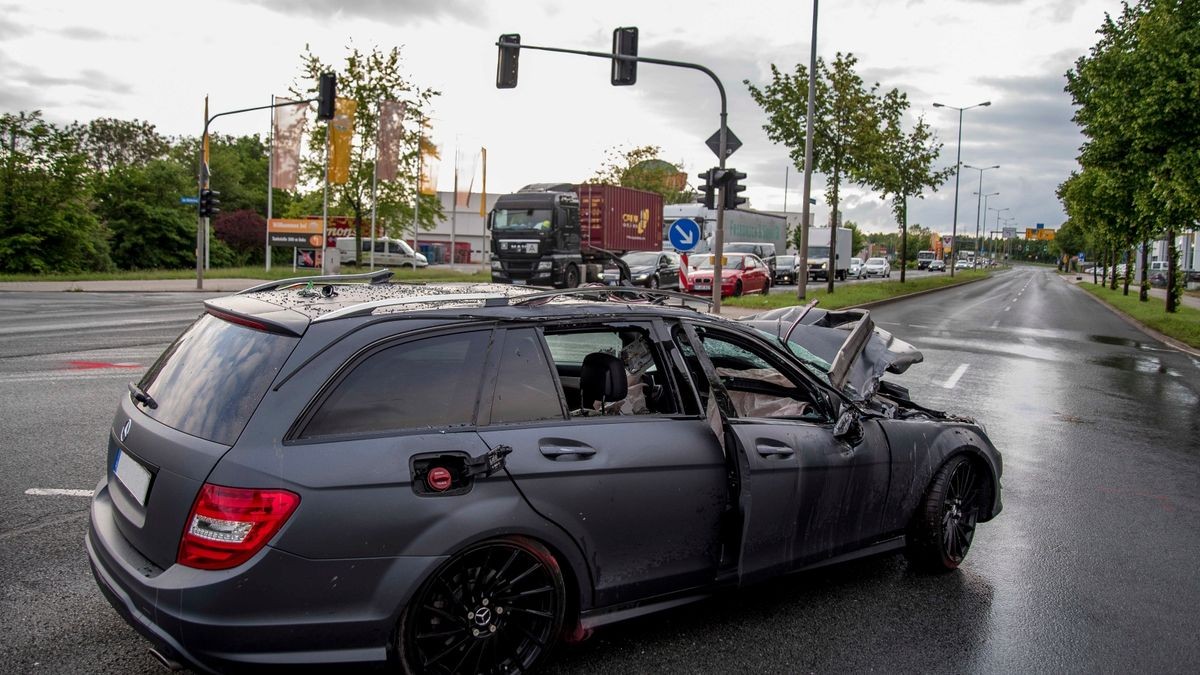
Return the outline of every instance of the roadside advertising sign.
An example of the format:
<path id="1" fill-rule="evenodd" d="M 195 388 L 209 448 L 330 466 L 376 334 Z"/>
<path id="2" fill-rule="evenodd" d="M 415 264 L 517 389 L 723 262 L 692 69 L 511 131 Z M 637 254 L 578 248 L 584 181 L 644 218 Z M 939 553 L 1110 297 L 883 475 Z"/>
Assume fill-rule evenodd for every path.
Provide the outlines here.
<path id="1" fill-rule="evenodd" d="M 321 248 L 322 220 L 318 215 L 305 218 L 292 219 L 272 218 L 268 223 L 269 242 L 272 246 L 310 248 Z M 334 238 L 354 236 L 353 220 L 345 216 L 335 216 L 328 219 L 328 236 Z M 363 238 L 370 238 L 370 225 L 364 222 L 361 228 Z M 384 236 L 381 229 L 376 236 Z"/>

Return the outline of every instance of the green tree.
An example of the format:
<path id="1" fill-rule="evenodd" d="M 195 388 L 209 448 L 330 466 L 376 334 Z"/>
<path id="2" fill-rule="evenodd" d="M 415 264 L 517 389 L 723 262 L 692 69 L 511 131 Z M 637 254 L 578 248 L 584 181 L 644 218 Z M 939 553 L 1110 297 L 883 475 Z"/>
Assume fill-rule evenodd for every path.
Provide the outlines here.
<path id="1" fill-rule="evenodd" d="M 1200 3 L 1193 0 L 1143 0 L 1125 5 L 1116 17 L 1107 14 L 1098 32 L 1100 38 L 1087 55 L 1080 57 L 1067 75 L 1067 90 L 1077 107 L 1074 118 L 1086 138 L 1078 159 L 1085 172 L 1094 168 L 1125 179 L 1124 186 L 1132 190 L 1131 198 L 1121 200 L 1122 213 L 1111 226 L 1111 237 L 1127 246 L 1162 233 L 1173 246 L 1177 229 L 1190 226 L 1200 220 L 1200 107 L 1196 106 L 1200 67 Z M 1174 258 L 1169 255 L 1167 312 L 1177 311 L 1182 281 L 1176 273 Z"/>
<path id="2" fill-rule="evenodd" d="M 356 224 L 356 251 L 361 252 L 362 224 L 369 219 L 373 204 L 381 222 L 385 224 L 389 232 L 404 232 L 413 222 L 420 147 L 430 147 L 431 143 L 425 133 L 427 115 L 425 111 L 440 92 L 415 85 L 403 72 L 399 47 L 365 53 L 354 47 L 350 48 L 343 68 L 338 70 L 320 60 L 306 45 L 302 60 L 302 80 L 291 89 L 293 94 L 306 98 L 316 97 L 320 73 L 337 71 L 337 97 L 352 99 L 357 102 L 348 182 L 330 186 L 331 204 L 336 202 L 342 213 L 353 217 Z M 406 118 L 415 122 L 406 126 L 403 143 L 406 149 L 400 158 L 397 181 L 379 181 L 373 196 L 372 185 L 375 168 L 375 151 L 379 127 L 379 105 L 386 101 L 404 101 L 406 108 Z M 306 175 L 317 184 L 322 181 L 327 124 L 313 124 L 309 141 L 310 155 L 303 163 Z M 421 194 L 417 215 L 421 229 L 433 229 L 444 216 L 438 195 Z"/>
<path id="3" fill-rule="evenodd" d="M 870 170 L 868 183 L 886 199 L 891 199 L 893 212 L 900 225 L 900 258 L 904 261 L 915 260 L 916 250 L 908 246 L 907 204 L 909 198 L 922 198 L 925 190 L 936 190 L 954 171 L 953 167 L 935 170 L 932 165 L 939 155 L 942 145 L 922 116 L 918 117 L 911 132 L 904 132 L 903 121 L 909 107 L 907 96 L 893 88 L 879 100 L 879 115 L 883 124 L 880 130 L 880 143 Z M 900 266 L 900 282 L 905 283 L 906 264 Z M 923 238 L 928 241 L 928 233 Z"/>
<path id="4" fill-rule="evenodd" d="M 665 204 L 691 203 L 695 200 L 695 193 L 687 188 L 687 176 L 680 168 L 661 159 L 661 147 L 656 145 L 646 145 L 627 149 L 615 146 L 607 151 L 605 161 L 588 182 L 594 183 L 623 186 L 656 193 L 662 196 Z"/>
<path id="5" fill-rule="evenodd" d="M 867 236 L 861 230 L 857 223 L 853 221 L 846 221 L 843 226 L 851 231 L 851 246 L 850 248 L 852 257 L 858 256 L 867 243 Z"/>
<path id="6" fill-rule="evenodd" d="M 76 137 L 79 149 L 84 155 L 88 165 L 94 172 L 102 173 L 113 168 L 132 165 L 141 166 L 153 160 L 164 158 L 170 146 L 166 138 L 159 134 L 153 124 L 139 120 L 123 120 L 112 118 L 98 118 L 85 124 L 71 124 L 66 130 Z"/>
<path id="7" fill-rule="evenodd" d="M 91 212 L 87 187 L 88 170 L 85 157 L 74 134 L 45 121 L 39 112 L 0 115 L 0 270 L 7 272 L 27 272 L 42 273 L 108 269 L 112 266 L 104 230 Z"/>
<path id="8" fill-rule="evenodd" d="M 195 180 L 189 168 L 169 160 L 154 160 L 143 166 L 130 165 L 117 167 L 98 177 L 95 184 L 96 213 L 111 234 L 112 255 L 117 265 L 124 269 L 164 269 L 185 268 L 194 265 L 197 221 L 195 208 L 179 204 L 179 196 L 195 190 Z M 210 254 L 210 260 L 216 266 L 223 261 L 214 249 Z"/>
<path id="9" fill-rule="evenodd" d="M 838 213 L 840 187 L 844 178 L 863 186 L 869 182 L 879 147 L 879 125 L 878 108 L 875 104 L 875 87 L 868 89 L 855 71 L 857 60 L 852 54 L 839 52 L 831 66 L 818 59 L 813 124 L 813 161 L 815 169 L 826 175 L 826 200 L 834 214 Z M 781 73 L 776 64 L 771 64 L 771 81 L 761 88 L 744 80 L 753 99 L 767 113 L 768 121 L 764 126 L 770 140 L 789 147 L 789 155 L 798 170 L 803 170 L 808 91 L 808 74 L 806 65 L 797 64 L 792 74 Z M 833 292 L 833 275 L 830 275 L 827 290 Z"/>

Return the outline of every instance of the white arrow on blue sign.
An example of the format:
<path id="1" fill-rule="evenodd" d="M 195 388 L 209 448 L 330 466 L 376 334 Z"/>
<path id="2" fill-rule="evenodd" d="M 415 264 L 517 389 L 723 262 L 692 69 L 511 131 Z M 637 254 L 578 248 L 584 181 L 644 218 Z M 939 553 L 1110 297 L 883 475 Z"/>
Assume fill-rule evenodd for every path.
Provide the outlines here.
<path id="1" fill-rule="evenodd" d="M 676 251 L 685 252 L 692 250 L 699 243 L 700 237 L 700 227 L 694 220 L 687 218 L 681 218 L 673 222 L 669 230 L 669 240 Z"/>

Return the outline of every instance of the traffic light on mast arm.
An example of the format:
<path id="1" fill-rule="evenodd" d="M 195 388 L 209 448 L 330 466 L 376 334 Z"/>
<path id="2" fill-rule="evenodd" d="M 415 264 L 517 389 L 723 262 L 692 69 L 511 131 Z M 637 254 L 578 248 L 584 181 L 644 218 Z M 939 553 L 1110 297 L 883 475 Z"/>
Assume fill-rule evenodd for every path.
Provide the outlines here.
<path id="1" fill-rule="evenodd" d="M 332 120 L 335 115 L 336 93 L 336 73 L 322 73 L 319 80 L 318 95 L 318 119 L 326 121 Z"/>
<path id="2" fill-rule="evenodd" d="M 518 74 L 520 34 L 502 34 L 498 40 L 499 46 L 496 82 L 497 88 L 503 89 L 517 87 Z"/>
<path id="3" fill-rule="evenodd" d="M 220 203 L 218 198 L 221 193 L 208 189 L 201 190 L 199 201 L 199 213 L 200 217 L 211 218 L 216 216 L 220 211 L 219 207 Z"/>
<path id="4" fill-rule="evenodd" d="M 621 56 L 636 57 L 638 52 L 638 27 L 622 27 L 613 30 L 613 43 L 612 52 L 614 56 Z M 612 61 L 611 84 L 615 86 L 626 86 L 635 84 L 637 77 L 637 61 L 622 60 L 614 58 Z"/>
<path id="5" fill-rule="evenodd" d="M 738 194 L 746 190 L 746 186 L 739 183 L 748 176 L 743 172 L 739 172 L 730 168 L 723 177 L 726 183 L 724 191 L 724 205 L 727 210 L 731 210 L 736 209 L 747 202 L 746 197 L 739 197 Z"/>

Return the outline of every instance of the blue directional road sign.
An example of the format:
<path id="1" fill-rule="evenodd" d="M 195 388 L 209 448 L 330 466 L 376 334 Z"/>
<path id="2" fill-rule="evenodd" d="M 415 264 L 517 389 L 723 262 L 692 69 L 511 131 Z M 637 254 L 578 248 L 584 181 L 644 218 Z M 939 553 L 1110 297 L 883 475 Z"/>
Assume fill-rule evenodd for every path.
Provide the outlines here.
<path id="1" fill-rule="evenodd" d="M 699 226 L 694 220 L 687 218 L 680 218 L 671 224 L 669 231 L 669 239 L 672 245 L 677 251 L 686 252 L 691 250 L 696 247 L 699 242 L 701 235 Z"/>
<path id="2" fill-rule="evenodd" d="M 180 204 L 190 204 L 194 205 L 199 203 L 199 199 L 200 198 L 196 197 L 180 196 Z"/>

